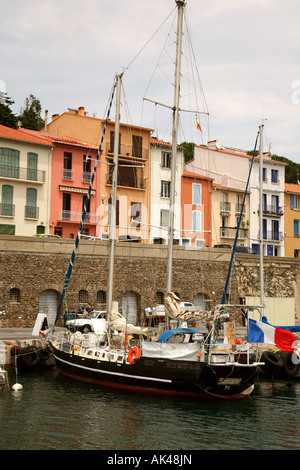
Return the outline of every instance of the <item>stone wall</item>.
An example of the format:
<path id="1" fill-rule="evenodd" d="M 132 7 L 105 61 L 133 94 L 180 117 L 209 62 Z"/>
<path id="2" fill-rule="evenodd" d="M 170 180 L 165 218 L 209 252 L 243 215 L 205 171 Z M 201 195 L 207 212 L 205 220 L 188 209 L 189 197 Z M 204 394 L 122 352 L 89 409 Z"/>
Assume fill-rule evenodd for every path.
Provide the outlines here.
<path id="1" fill-rule="evenodd" d="M 60 295 L 74 245 L 74 240 L 40 239 L 32 237 L 18 237 L 0 236 L 0 313 L 0 327 L 30 327 L 34 325 L 39 308 L 39 294 L 46 289 L 53 289 Z M 114 299 L 122 306 L 122 295 L 131 290 L 137 294 L 140 323 L 144 320 L 144 309 L 155 304 L 156 292 L 166 292 L 167 246 L 116 243 L 114 277 Z M 175 246 L 174 251 L 173 276 L 172 288 L 183 300 L 192 301 L 197 293 L 205 293 L 212 309 L 221 301 L 231 255 L 227 250 L 206 248 L 193 250 Z M 107 291 L 108 269 L 108 242 L 83 241 L 80 242 L 66 296 L 68 311 L 78 311 L 78 291 L 84 289 L 88 291 L 90 303 L 97 308 L 97 290 Z M 296 297 L 295 319 L 299 322 L 299 311 L 300 273 L 298 260 L 283 258 L 267 258 L 265 266 L 265 285 L 268 295 L 282 297 Z M 232 303 L 240 303 L 240 297 L 247 295 L 259 295 L 259 256 L 239 255 L 235 261 L 229 286 L 230 299 Z M 10 289 L 19 289 L 20 297 L 17 302 L 10 299 Z M 236 313 L 235 321 L 241 323 L 240 313 Z M 59 325 L 63 325 L 60 317 Z M 64 302 L 63 312 L 66 306 Z"/>

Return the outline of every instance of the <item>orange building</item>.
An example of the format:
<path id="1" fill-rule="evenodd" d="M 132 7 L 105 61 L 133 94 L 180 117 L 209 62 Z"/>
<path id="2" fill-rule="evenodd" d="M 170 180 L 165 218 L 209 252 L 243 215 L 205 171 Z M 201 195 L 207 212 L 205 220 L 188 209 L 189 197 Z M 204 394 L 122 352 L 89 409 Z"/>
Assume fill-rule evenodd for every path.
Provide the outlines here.
<path id="1" fill-rule="evenodd" d="M 194 173 L 186 171 L 183 171 L 181 193 L 182 219 L 182 245 L 189 246 L 196 246 L 200 247 L 205 246 L 212 247 L 212 237 L 211 233 L 212 229 L 211 206 L 212 188 L 213 179 L 205 176 L 198 175 Z"/>
<path id="2" fill-rule="evenodd" d="M 284 215 L 285 237 L 285 257 L 300 257 L 300 185 L 296 184 L 289 184 L 285 183 Z"/>
<path id="3" fill-rule="evenodd" d="M 151 129 L 120 123 L 120 129 L 118 171 L 118 189 L 116 213 L 117 225 L 116 238 L 121 240 L 125 239 L 140 240 L 149 240 L 149 229 L 150 177 L 150 141 Z M 52 121 L 47 126 L 47 132 L 57 135 L 66 135 L 85 142 L 89 142 L 98 147 L 102 137 L 105 120 L 87 116 L 83 106 L 76 110 L 70 109 L 61 115 L 52 115 Z M 114 152 L 114 121 L 109 120 L 103 140 L 101 157 L 99 165 L 100 177 L 95 188 L 100 194 L 102 203 L 99 208 L 99 219 L 97 229 L 97 237 L 107 237 L 109 232 L 108 220 L 112 191 L 112 168 Z"/>

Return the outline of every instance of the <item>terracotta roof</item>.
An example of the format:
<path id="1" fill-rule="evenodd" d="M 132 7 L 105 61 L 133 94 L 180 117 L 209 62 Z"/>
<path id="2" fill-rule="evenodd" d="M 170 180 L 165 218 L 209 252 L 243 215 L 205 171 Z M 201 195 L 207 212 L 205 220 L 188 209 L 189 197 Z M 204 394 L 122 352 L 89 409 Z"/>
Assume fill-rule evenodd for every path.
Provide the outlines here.
<path id="1" fill-rule="evenodd" d="M 189 178 L 202 179 L 213 181 L 213 178 L 206 176 L 198 174 L 184 170 L 182 176 L 189 177 Z"/>
<path id="2" fill-rule="evenodd" d="M 92 149 L 98 149 L 98 147 L 93 144 L 87 143 L 77 139 L 75 139 L 71 137 L 52 134 L 48 133 L 44 131 L 37 131 L 26 129 L 20 128 L 19 130 L 22 132 L 40 137 L 48 140 L 54 143 L 59 143 L 63 144 L 77 146 Z"/>
<path id="3" fill-rule="evenodd" d="M 22 132 L 20 129 L 16 130 L 2 125 L 0 125 L 0 138 L 2 139 L 6 139 L 18 141 L 28 143 L 38 144 L 40 145 L 52 147 L 52 142 L 48 139 L 38 136 Z"/>
<path id="4" fill-rule="evenodd" d="M 214 183 L 212 184 L 213 188 L 226 190 L 231 191 L 233 191 L 242 193 L 246 192 L 245 191 L 246 190 L 237 188 L 229 187 L 225 186 L 220 184 Z M 249 193 L 249 189 L 247 192 L 248 193 Z"/>
<path id="5" fill-rule="evenodd" d="M 240 152 L 233 149 L 224 148 L 220 149 L 216 148 L 212 148 L 202 145 L 195 145 L 195 147 L 200 148 L 205 150 L 217 152 L 230 155 L 238 156 L 249 159 L 252 159 L 253 155 L 253 154 L 249 155 L 246 153 Z M 273 160 L 272 158 L 263 158 L 263 161 L 267 162 L 274 163 L 285 166 L 288 164 L 277 160 Z M 254 160 L 257 161 L 261 158 L 260 157 L 259 155 L 255 156 Z"/>
<path id="6" fill-rule="evenodd" d="M 287 192 L 291 192 L 300 194 L 300 185 L 298 184 L 292 184 L 286 183 L 285 186 L 285 191 Z"/>

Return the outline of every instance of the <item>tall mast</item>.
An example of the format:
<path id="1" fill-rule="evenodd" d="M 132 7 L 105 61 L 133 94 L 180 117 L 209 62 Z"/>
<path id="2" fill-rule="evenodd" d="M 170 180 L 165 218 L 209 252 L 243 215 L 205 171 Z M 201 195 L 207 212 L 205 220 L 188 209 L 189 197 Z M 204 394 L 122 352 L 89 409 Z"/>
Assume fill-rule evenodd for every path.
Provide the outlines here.
<path id="1" fill-rule="evenodd" d="M 260 182 L 259 187 L 259 195 L 260 201 L 259 205 L 260 209 L 260 220 L 259 218 L 260 228 L 259 232 L 260 234 L 260 305 L 263 306 L 264 300 L 264 284 L 263 261 L 263 131 L 264 125 L 261 125 L 260 128 L 260 156 L 259 179 Z M 261 314 L 262 316 L 262 311 Z"/>
<path id="2" fill-rule="evenodd" d="M 180 86 L 181 64 L 182 42 L 183 12 L 184 7 L 187 3 L 183 0 L 175 0 L 178 8 L 177 31 L 176 59 L 175 68 L 175 77 L 174 98 L 173 117 L 172 140 L 172 149 L 171 172 L 170 197 L 170 213 L 168 251 L 168 260 L 167 283 L 167 293 L 172 290 L 172 272 L 173 250 L 174 228 L 174 219 L 175 197 L 176 160 L 177 152 L 177 138 L 179 118 L 179 108 Z"/>
<path id="3" fill-rule="evenodd" d="M 113 166 L 112 189 L 112 198 L 109 215 L 109 274 L 108 297 L 107 309 L 108 311 L 108 318 L 112 308 L 113 290 L 114 257 L 115 242 L 116 234 L 116 213 L 117 191 L 118 160 L 119 146 L 120 111 L 121 83 L 122 74 L 116 76 L 116 80 L 117 93 L 116 100 L 116 115 L 115 119 L 114 142 L 114 155 Z"/>

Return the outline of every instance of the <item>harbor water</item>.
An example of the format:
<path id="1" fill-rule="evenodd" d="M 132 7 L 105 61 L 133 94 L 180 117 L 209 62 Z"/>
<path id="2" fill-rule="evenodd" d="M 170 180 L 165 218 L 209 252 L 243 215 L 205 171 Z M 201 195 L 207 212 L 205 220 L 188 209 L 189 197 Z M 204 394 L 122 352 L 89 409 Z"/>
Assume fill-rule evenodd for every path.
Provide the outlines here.
<path id="1" fill-rule="evenodd" d="M 9 375 L 10 389 L 0 393 L 0 450 L 55 450 L 156 451 L 236 450 L 300 450 L 300 380 L 289 381 L 259 381 L 251 398 L 242 400 L 228 400 L 206 399 L 201 400 L 161 398 L 154 396 L 120 392 L 97 388 L 66 379 L 54 369 L 31 372 L 23 372 L 16 377 L 13 373 Z M 10 388 L 17 381 L 23 385 L 23 390 L 15 392 Z"/>

